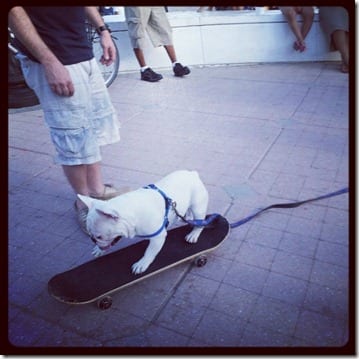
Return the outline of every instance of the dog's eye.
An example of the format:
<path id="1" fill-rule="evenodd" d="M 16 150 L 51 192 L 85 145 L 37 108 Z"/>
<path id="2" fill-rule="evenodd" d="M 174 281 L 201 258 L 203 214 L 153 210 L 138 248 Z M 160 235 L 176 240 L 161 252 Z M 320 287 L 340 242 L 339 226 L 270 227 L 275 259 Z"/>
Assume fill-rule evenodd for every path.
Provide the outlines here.
<path id="1" fill-rule="evenodd" d="M 102 240 L 102 236 L 100 235 L 96 237 L 96 240 Z"/>

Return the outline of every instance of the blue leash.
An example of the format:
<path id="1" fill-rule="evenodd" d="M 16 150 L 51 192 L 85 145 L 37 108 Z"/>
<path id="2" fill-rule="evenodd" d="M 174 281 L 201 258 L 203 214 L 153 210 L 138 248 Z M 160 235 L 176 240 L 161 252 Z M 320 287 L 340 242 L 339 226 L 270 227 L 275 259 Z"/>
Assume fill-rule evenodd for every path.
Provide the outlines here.
<path id="1" fill-rule="evenodd" d="M 265 211 L 274 208 L 294 208 L 307 203 L 324 199 L 350 192 L 349 191 L 349 187 L 342 188 L 343 189 L 313 198 L 301 201 L 287 203 L 283 203 L 275 204 L 257 210 L 252 214 L 236 222 L 230 224 L 230 228 L 235 228 L 240 226 L 246 223 Z M 215 213 L 210 215 L 204 220 L 185 220 L 181 215 L 181 219 L 187 223 L 193 226 L 206 226 L 210 224 L 215 218 L 220 215 Z"/>
<path id="2" fill-rule="evenodd" d="M 259 209 L 252 214 L 236 222 L 230 224 L 230 228 L 235 228 L 249 221 L 265 211 L 274 208 L 294 208 L 304 204 L 307 203 L 320 200 L 327 198 L 333 197 L 339 195 L 350 192 L 349 191 L 349 187 L 344 188 L 337 191 L 313 198 L 301 201 L 286 203 L 274 204 L 264 208 L 260 209 Z"/>
<path id="3" fill-rule="evenodd" d="M 197 227 L 203 227 L 207 226 L 213 222 L 220 214 L 216 213 L 209 215 L 203 220 L 189 220 L 177 212 L 176 207 L 176 203 L 169 198 L 166 194 L 153 184 L 148 185 L 143 188 L 156 190 L 161 194 L 165 201 L 166 205 L 165 216 L 164 221 L 160 229 L 154 233 L 150 235 L 146 236 L 139 236 L 148 238 L 159 234 L 168 224 L 168 214 L 171 207 L 175 211 L 176 215 L 186 223 L 192 226 Z M 294 208 L 307 203 L 324 199 L 347 193 L 348 193 L 350 188 L 346 187 L 334 192 L 333 192 L 313 198 L 301 201 L 285 203 L 274 204 L 257 210 L 252 214 L 236 222 L 230 224 L 230 228 L 235 228 L 240 226 L 246 223 L 265 211 L 274 208 Z"/>

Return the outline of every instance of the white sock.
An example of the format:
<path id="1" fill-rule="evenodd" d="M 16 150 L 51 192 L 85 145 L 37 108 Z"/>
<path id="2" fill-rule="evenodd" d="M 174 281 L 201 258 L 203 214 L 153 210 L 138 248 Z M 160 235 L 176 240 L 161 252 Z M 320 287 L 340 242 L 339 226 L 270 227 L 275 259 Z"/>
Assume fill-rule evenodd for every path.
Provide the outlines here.
<path id="1" fill-rule="evenodd" d="M 173 69 L 175 66 L 178 62 L 179 61 L 177 61 L 176 61 L 172 63 Z"/>
<path id="2" fill-rule="evenodd" d="M 148 66 L 143 66 L 145 67 L 141 67 L 140 71 L 141 69 L 141 73 L 142 72 L 146 70 L 146 69 L 150 67 Z"/>

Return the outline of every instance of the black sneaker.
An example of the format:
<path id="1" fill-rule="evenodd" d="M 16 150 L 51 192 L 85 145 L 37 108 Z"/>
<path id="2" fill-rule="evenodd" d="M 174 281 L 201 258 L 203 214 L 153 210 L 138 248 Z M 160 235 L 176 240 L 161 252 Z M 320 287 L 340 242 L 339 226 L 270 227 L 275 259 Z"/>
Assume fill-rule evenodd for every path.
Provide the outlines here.
<path id="1" fill-rule="evenodd" d="M 162 75 L 154 72 L 151 68 L 149 68 L 145 69 L 147 70 L 141 71 L 141 80 L 147 81 L 150 82 L 156 82 L 162 79 L 163 77 Z"/>
<path id="2" fill-rule="evenodd" d="M 185 75 L 188 75 L 190 72 L 189 68 L 186 66 L 182 66 L 180 63 L 176 63 L 173 69 L 175 76 L 181 77 Z"/>

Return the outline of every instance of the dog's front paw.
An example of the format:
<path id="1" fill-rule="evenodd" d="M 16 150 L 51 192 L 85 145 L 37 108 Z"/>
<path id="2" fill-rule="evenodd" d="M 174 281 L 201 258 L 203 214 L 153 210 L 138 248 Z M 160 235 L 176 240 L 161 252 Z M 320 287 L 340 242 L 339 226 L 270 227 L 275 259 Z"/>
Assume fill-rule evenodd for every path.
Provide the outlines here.
<path id="1" fill-rule="evenodd" d="M 101 249 L 100 249 L 96 244 L 92 251 L 92 254 L 94 257 L 98 257 L 100 256 L 105 252 Z"/>
<path id="2" fill-rule="evenodd" d="M 142 259 L 132 265 L 132 270 L 133 274 L 140 274 L 147 270 L 147 267 L 148 269 L 150 263 L 142 258 Z"/>

